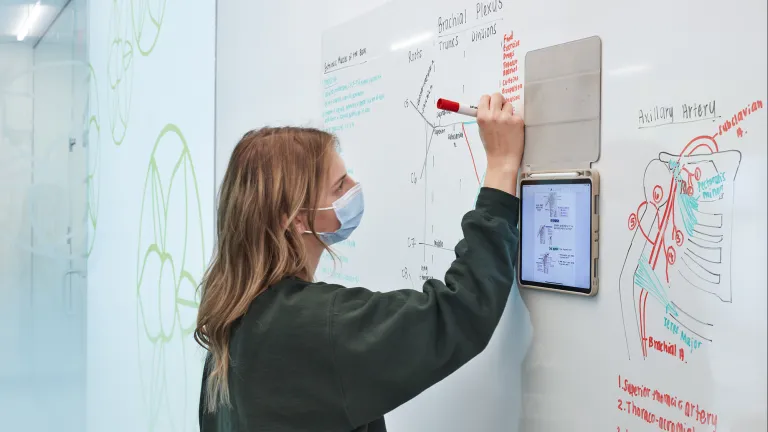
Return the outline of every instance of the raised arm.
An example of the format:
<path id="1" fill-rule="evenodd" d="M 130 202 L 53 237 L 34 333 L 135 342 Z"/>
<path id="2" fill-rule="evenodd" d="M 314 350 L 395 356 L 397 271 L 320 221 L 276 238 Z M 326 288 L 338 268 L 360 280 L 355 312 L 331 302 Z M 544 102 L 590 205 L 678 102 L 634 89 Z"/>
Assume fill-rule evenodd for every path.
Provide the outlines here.
<path id="1" fill-rule="evenodd" d="M 427 280 L 422 291 L 407 290 L 379 293 L 360 288 L 337 290 L 332 298 L 328 318 L 329 342 L 338 379 L 343 408 L 353 427 L 372 421 L 399 406 L 449 375 L 478 354 L 486 347 L 501 317 L 515 277 L 519 237 L 517 226 L 519 203 L 514 194 L 517 173 L 522 155 L 523 139 L 522 119 L 512 114 L 511 106 L 504 104 L 499 94 L 481 99 L 478 109 L 478 121 L 488 160 L 485 185 L 480 191 L 475 209 L 466 213 L 461 222 L 464 237 L 455 248 L 456 258 L 445 275 L 445 281 Z"/>

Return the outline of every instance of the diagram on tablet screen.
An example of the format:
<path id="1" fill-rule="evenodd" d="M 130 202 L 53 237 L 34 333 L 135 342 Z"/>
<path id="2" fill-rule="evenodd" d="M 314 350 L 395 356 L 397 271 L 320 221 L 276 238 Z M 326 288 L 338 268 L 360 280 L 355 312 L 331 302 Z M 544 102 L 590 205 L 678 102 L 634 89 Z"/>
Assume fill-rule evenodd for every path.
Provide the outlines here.
<path id="1" fill-rule="evenodd" d="M 552 246 L 552 225 L 540 225 L 540 226 L 537 232 L 537 236 L 540 245 L 547 245 Z"/>
<path id="2" fill-rule="evenodd" d="M 537 272 L 544 273 L 542 274 L 548 275 L 552 266 L 552 260 L 548 252 L 542 254 L 537 261 Z"/>
<path id="3" fill-rule="evenodd" d="M 549 191 L 551 192 L 536 195 L 536 201 L 537 211 L 545 210 L 549 212 L 549 217 L 555 217 L 559 214 L 557 212 L 558 196 L 557 192 L 553 191 Z"/>
<path id="4" fill-rule="evenodd" d="M 697 136 L 684 144 L 678 153 L 661 153 L 646 166 L 643 176 L 644 198 L 628 217 L 627 226 L 633 233 L 621 273 L 619 283 L 622 315 L 629 359 L 646 359 L 652 355 L 672 356 L 685 363 L 699 350 L 714 342 L 713 329 L 717 324 L 710 305 L 732 303 L 731 260 L 734 192 L 741 156 L 740 151 L 723 149 L 721 142 L 744 136 L 741 127 L 735 127 L 737 121 L 726 120 L 715 134 Z M 762 102 L 756 102 L 745 109 L 749 112 L 762 108 Z"/>
<path id="5" fill-rule="evenodd" d="M 535 244 L 534 252 L 537 257 L 536 272 L 540 274 L 536 280 L 547 282 L 573 280 L 575 272 L 575 258 L 576 240 L 574 227 L 576 223 L 574 218 L 575 212 L 576 198 L 575 191 L 559 186 L 555 188 L 541 189 L 534 194 L 535 209 L 534 216 L 534 227 L 538 227 L 537 234 L 538 240 Z"/>

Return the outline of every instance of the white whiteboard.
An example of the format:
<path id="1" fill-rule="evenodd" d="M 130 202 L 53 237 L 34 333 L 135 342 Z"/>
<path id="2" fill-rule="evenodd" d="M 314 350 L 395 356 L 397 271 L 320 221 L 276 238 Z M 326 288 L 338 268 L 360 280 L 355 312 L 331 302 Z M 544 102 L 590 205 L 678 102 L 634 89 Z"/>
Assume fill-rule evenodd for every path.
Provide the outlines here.
<path id="1" fill-rule="evenodd" d="M 523 291 L 533 329 L 533 339 L 527 351 L 528 318 L 515 293 L 488 349 L 460 371 L 387 416 L 391 431 L 634 431 L 649 430 L 749 431 L 766 430 L 766 194 L 766 3 L 761 1 L 609 2 L 412 1 L 394 0 L 366 15 L 323 33 L 324 126 L 340 136 L 343 156 L 352 175 L 365 185 L 367 214 L 355 236 L 337 248 L 343 258 L 340 269 L 324 258 L 317 275 L 322 279 L 384 291 L 405 288 L 420 289 L 422 277 L 442 278 L 454 255 L 451 250 L 460 238 L 460 217 L 472 206 L 483 177 L 485 160 L 475 124 L 467 117 L 436 112 L 435 99 L 442 97 L 473 104 L 481 94 L 501 90 L 523 109 L 525 52 L 594 35 L 602 38 L 603 58 L 601 155 L 594 167 L 601 172 L 599 295 L 590 299 L 551 293 Z"/>

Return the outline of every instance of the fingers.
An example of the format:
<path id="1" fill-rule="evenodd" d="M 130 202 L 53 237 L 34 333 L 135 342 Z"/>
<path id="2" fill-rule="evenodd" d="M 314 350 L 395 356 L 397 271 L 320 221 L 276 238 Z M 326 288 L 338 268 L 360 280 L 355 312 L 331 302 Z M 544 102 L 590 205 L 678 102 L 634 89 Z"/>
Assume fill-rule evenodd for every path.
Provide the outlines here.
<path id="1" fill-rule="evenodd" d="M 478 124 L 484 124 L 493 120 L 501 112 L 514 116 L 514 109 L 511 103 L 505 101 L 504 97 L 498 92 L 490 96 L 488 95 L 482 95 L 478 104 Z"/>
<path id="2" fill-rule="evenodd" d="M 491 98 L 487 95 L 482 95 L 478 103 L 478 111 L 486 111 L 490 109 L 490 102 Z"/>
<path id="3" fill-rule="evenodd" d="M 501 111 L 503 106 L 504 100 L 503 96 L 499 93 L 498 92 L 493 94 L 490 98 L 490 107 L 491 111 Z"/>
<path id="4" fill-rule="evenodd" d="M 514 113 L 514 109 L 513 106 L 511 102 L 506 102 L 503 104 L 502 111 L 511 115 L 515 114 Z"/>

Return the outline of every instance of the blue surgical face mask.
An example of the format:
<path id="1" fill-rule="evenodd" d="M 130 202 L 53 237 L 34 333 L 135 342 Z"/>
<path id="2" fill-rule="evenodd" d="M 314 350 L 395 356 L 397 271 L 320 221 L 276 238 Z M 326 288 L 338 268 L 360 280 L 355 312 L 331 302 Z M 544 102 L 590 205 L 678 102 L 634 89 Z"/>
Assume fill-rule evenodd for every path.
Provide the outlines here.
<path id="1" fill-rule="evenodd" d="M 364 201 L 362 187 L 359 182 L 340 198 L 335 201 L 331 207 L 319 208 L 318 211 L 326 211 L 333 210 L 341 225 L 339 229 L 334 232 L 319 232 L 318 235 L 326 244 L 331 245 L 346 240 L 359 225 L 361 221 L 364 211 Z"/>

